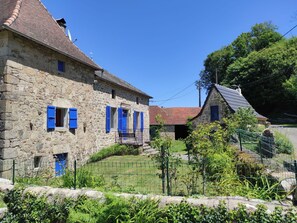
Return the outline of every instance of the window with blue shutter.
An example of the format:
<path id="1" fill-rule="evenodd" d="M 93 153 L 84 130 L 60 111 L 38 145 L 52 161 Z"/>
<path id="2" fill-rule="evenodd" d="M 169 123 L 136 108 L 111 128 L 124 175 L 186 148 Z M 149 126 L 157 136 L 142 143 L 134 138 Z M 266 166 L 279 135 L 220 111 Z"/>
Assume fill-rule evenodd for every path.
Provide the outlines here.
<path id="1" fill-rule="evenodd" d="M 122 132 L 123 128 L 123 109 L 122 108 L 118 108 L 118 131 L 121 132 Z"/>
<path id="2" fill-rule="evenodd" d="M 217 106 L 212 106 L 210 107 L 211 111 L 211 121 L 218 121 L 219 119 L 219 107 Z"/>
<path id="3" fill-rule="evenodd" d="M 78 125 L 77 119 L 78 119 L 77 109 L 75 108 L 69 108 L 69 128 L 72 129 L 77 129 Z"/>
<path id="4" fill-rule="evenodd" d="M 133 118 L 133 131 L 135 132 L 137 128 L 137 122 L 138 116 L 138 112 L 134 111 Z"/>
<path id="5" fill-rule="evenodd" d="M 106 106 L 106 133 L 109 133 L 111 128 L 111 108 L 110 106 Z"/>
<path id="6" fill-rule="evenodd" d="M 55 129 L 55 121 L 56 111 L 56 107 L 54 106 L 49 105 L 48 107 L 47 105 L 47 128 L 48 130 L 52 130 Z"/>
<path id="7" fill-rule="evenodd" d="M 144 114 L 142 111 L 140 114 L 141 121 L 140 119 L 141 123 L 139 124 L 141 124 L 140 129 L 142 133 L 144 130 Z"/>

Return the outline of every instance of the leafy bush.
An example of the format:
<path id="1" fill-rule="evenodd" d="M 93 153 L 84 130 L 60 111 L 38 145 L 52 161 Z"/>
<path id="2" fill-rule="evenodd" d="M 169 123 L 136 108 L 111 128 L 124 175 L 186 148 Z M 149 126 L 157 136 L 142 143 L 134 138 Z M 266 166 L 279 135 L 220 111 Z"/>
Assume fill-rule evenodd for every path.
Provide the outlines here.
<path id="1" fill-rule="evenodd" d="M 118 155 L 137 155 L 139 154 L 139 150 L 131 146 L 115 144 L 106 148 L 104 148 L 98 152 L 92 155 L 91 156 L 89 160 L 91 162 L 96 162 L 111 156 Z"/>
<path id="2" fill-rule="evenodd" d="M 266 207 L 262 205 L 258 205 L 256 211 L 247 211 L 246 207 L 242 205 L 233 210 L 228 210 L 225 203 L 221 203 L 216 207 L 207 207 L 203 205 L 197 206 L 192 206 L 184 201 L 179 204 L 172 204 L 160 209 L 158 201 L 133 199 L 127 200 L 123 198 L 107 195 L 104 202 L 83 197 L 79 198 L 77 201 L 69 200 L 61 200 L 57 198 L 49 203 L 44 196 L 35 196 L 29 193 L 23 195 L 23 190 L 18 189 L 8 192 L 4 199 L 8 207 L 8 211 L 2 220 L 0 219 L 2 223 L 61 223 L 95 223 L 99 222 L 110 223 L 139 223 L 143 222 L 150 223 L 180 223 L 203 222 L 212 223 L 235 222 L 265 222 L 269 223 L 290 222 L 297 222 L 297 216 L 296 210 L 284 211 L 278 207 L 271 213 L 267 211 Z"/>
<path id="3" fill-rule="evenodd" d="M 277 153 L 281 153 L 292 154 L 294 147 L 291 141 L 284 135 L 277 131 L 275 131 L 274 134 L 274 138 L 276 147 L 276 151 Z"/>
<path id="4" fill-rule="evenodd" d="M 82 168 L 77 170 L 76 187 L 79 188 L 88 187 L 93 188 L 102 186 L 105 183 L 104 180 L 103 176 L 95 176 L 89 171 Z M 63 187 L 72 188 L 74 187 L 74 172 L 69 170 L 67 170 L 65 174 L 61 177 L 62 181 L 62 185 Z"/>
<path id="5" fill-rule="evenodd" d="M 7 206 L 8 210 L 4 217 L 1 221 L 3 223 L 41 223 L 62 223 L 66 222 L 69 212 L 69 208 L 74 204 L 69 200 L 60 201 L 57 199 L 52 201 L 51 203 L 46 201 L 46 198 L 42 196 L 40 197 L 35 196 L 29 193 L 23 194 L 23 189 L 17 189 L 11 191 L 5 195 L 4 200 Z"/>

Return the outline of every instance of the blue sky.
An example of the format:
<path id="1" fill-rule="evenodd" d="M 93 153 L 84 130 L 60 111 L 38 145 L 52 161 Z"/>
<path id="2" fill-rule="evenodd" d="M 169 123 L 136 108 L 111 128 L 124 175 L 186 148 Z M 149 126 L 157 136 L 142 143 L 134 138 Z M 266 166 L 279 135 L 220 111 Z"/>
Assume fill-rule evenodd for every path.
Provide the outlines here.
<path id="1" fill-rule="evenodd" d="M 203 62 L 208 54 L 230 43 L 242 32 L 248 32 L 254 24 L 264 22 L 271 22 L 277 26 L 280 33 L 285 33 L 297 24 L 297 4 L 296 0 L 180 0 L 86 0 L 82 1 L 64 0 L 55 1 L 51 0 L 41 0 L 54 18 L 65 18 L 73 40 L 78 39 L 75 43 L 84 53 L 105 69 L 130 83 L 153 97 L 151 105 L 158 105 L 166 107 L 187 107 L 198 106 L 198 92 L 194 83 L 203 67 Z M 297 36 L 297 28 L 286 36 Z M 201 98 L 205 99 L 205 92 Z"/>

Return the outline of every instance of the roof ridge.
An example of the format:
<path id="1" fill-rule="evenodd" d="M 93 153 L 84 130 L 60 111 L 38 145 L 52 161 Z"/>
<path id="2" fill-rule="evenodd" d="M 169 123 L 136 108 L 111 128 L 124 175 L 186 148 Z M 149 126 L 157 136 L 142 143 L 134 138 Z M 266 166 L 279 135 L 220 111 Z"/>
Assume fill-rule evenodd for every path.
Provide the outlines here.
<path id="1" fill-rule="evenodd" d="M 3 23 L 3 25 L 8 26 L 10 26 L 17 18 L 19 14 L 22 2 L 22 0 L 17 0 L 16 5 L 14 8 L 14 9 L 11 16 Z"/>
<path id="2" fill-rule="evenodd" d="M 238 93 L 240 93 L 235 89 L 234 89 L 224 86 L 223 85 L 215 84 L 217 86 L 222 87 L 228 90 L 234 91 Z"/>

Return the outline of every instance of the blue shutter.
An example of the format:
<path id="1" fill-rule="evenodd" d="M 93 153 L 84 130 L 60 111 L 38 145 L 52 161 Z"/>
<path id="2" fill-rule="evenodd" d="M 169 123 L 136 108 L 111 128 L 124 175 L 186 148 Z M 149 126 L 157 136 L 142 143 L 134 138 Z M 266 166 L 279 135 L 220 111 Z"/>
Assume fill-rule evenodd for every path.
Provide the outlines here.
<path id="1" fill-rule="evenodd" d="M 55 129 L 55 121 L 56 111 L 56 107 L 54 106 L 49 106 L 51 105 L 47 106 L 47 129 L 50 130 Z"/>
<path id="2" fill-rule="evenodd" d="M 110 106 L 106 106 L 106 133 L 109 133 L 111 128 L 111 108 Z"/>
<path id="3" fill-rule="evenodd" d="M 122 124 L 123 120 L 123 109 L 122 108 L 118 108 L 118 131 L 121 132 L 123 128 L 123 122 Z"/>
<path id="4" fill-rule="evenodd" d="M 219 110 L 218 106 L 211 106 L 211 121 L 215 121 L 219 120 Z"/>
<path id="5" fill-rule="evenodd" d="M 77 129 L 78 125 L 77 119 L 78 119 L 77 109 L 75 108 L 69 108 L 69 128 L 72 129 Z"/>
<path id="6" fill-rule="evenodd" d="M 141 117 L 140 115 L 141 120 L 141 124 L 140 129 L 142 133 L 144 130 L 144 113 L 142 112 L 140 113 Z"/>
<path id="7" fill-rule="evenodd" d="M 138 112 L 134 111 L 133 118 L 133 131 L 135 132 L 137 128 L 137 113 Z"/>

